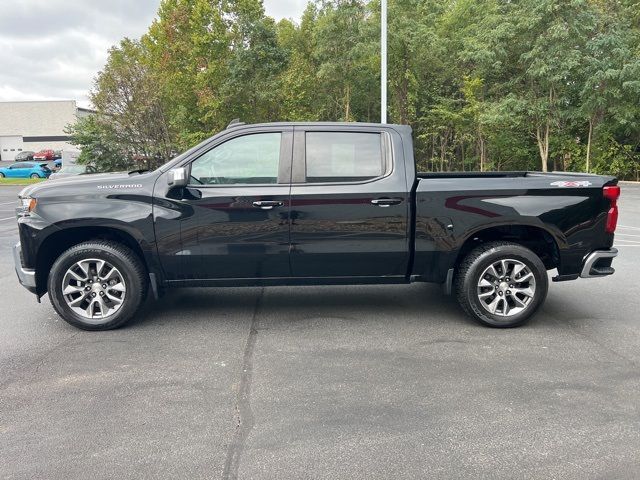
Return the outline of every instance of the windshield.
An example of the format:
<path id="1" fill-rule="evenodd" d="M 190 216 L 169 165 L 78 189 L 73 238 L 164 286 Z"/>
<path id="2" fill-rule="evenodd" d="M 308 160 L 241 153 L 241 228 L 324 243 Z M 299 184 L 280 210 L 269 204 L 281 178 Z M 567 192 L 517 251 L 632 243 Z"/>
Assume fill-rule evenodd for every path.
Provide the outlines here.
<path id="1" fill-rule="evenodd" d="M 159 167 L 159 171 L 165 172 L 181 162 L 184 159 L 202 147 L 210 143 L 218 135 L 215 136 L 207 139 L 191 148 L 185 152 L 179 155 L 163 165 Z"/>

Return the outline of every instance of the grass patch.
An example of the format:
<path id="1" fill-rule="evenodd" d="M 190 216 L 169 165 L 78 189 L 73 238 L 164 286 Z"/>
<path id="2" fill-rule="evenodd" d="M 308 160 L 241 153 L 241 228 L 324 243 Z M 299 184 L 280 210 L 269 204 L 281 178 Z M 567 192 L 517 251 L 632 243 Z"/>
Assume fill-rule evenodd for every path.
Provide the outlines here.
<path id="1" fill-rule="evenodd" d="M 0 186 L 7 185 L 19 185 L 17 186 L 24 185 L 29 185 L 39 183 L 44 181 L 47 179 L 37 178 L 39 179 L 25 178 L 0 178 Z"/>

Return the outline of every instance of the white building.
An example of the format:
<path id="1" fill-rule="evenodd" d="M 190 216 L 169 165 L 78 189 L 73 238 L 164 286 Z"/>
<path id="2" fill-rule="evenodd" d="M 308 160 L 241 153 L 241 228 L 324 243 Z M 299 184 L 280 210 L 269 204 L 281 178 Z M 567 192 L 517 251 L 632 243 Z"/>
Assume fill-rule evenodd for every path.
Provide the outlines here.
<path id="1" fill-rule="evenodd" d="M 65 131 L 67 126 L 76 122 L 78 118 L 89 115 L 93 111 L 77 107 L 76 102 L 72 100 L 59 101 L 0 102 L 0 161 L 12 161 L 20 151 L 38 151 L 44 149 L 62 150 L 76 148 L 68 143 L 69 137 Z"/>

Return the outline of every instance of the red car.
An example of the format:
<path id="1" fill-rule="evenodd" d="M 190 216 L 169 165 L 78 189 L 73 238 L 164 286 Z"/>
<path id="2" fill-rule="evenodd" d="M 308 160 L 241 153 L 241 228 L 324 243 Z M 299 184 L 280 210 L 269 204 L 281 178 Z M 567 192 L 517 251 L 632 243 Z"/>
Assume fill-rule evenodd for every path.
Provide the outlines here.
<path id="1" fill-rule="evenodd" d="M 55 154 L 54 150 L 50 149 L 44 149 L 34 154 L 33 157 L 34 161 L 53 161 L 55 156 Z"/>

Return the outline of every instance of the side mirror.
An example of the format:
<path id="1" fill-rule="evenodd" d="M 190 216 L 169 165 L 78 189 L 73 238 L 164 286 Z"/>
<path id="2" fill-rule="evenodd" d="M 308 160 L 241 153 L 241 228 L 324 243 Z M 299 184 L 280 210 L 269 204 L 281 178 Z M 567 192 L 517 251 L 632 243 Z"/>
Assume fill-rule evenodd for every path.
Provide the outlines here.
<path id="1" fill-rule="evenodd" d="M 189 182 L 188 169 L 183 167 L 173 169 L 168 172 L 167 182 L 170 187 L 186 187 Z"/>

